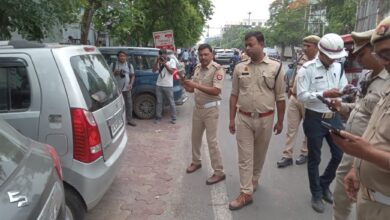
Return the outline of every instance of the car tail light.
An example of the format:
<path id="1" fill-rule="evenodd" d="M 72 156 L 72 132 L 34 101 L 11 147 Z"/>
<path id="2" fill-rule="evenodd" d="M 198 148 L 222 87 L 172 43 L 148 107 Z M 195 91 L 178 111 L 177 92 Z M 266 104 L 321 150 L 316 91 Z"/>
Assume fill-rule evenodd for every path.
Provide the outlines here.
<path id="1" fill-rule="evenodd" d="M 72 121 L 73 134 L 74 158 L 75 159 L 82 162 L 88 163 L 92 162 L 96 160 L 103 155 L 102 152 L 100 136 L 97 124 L 91 112 L 87 111 L 83 109 L 71 109 Z"/>
<path id="2" fill-rule="evenodd" d="M 87 52 L 94 52 L 95 50 L 95 48 L 93 47 L 84 47 L 84 51 Z"/>
<path id="3" fill-rule="evenodd" d="M 45 145 L 45 146 L 47 150 L 50 154 L 52 159 L 53 159 L 54 166 L 57 172 L 57 173 L 61 180 L 63 180 L 62 168 L 61 167 L 60 160 L 57 154 L 55 149 L 51 146 L 49 145 Z"/>

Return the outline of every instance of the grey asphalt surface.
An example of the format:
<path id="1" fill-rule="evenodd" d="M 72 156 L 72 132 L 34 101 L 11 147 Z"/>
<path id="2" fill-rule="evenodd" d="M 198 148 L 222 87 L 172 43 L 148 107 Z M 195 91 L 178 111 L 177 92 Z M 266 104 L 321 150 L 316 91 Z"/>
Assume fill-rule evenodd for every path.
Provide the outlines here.
<path id="1" fill-rule="evenodd" d="M 205 184 L 206 179 L 211 174 L 207 168 L 205 155 L 203 153 L 203 168 L 192 174 L 185 174 L 185 168 L 191 161 L 191 120 L 193 101 L 191 94 L 190 99 L 185 105 L 178 108 L 178 124 L 185 124 L 181 136 L 181 145 L 173 154 L 175 159 L 172 164 L 170 172 L 174 173 L 174 182 L 170 193 L 163 199 L 168 202 L 168 209 L 161 215 L 152 217 L 152 219 L 174 219 L 197 220 L 228 219 L 215 212 L 215 206 L 227 209 L 228 203 L 239 194 L 239 180 L 236 139 L 228 132 L 229 112 L 228 105 L 231 88 L 231 79 L 227 74 L 223 90 L 223 100 L 220 108 L 219 131 L 219 142 L 222 153 L 224 167 L 227 177 L 225 181 L 218 184 L 226 184 L 221 188 L 226 188 L 228 200 L 223 203 L 212 203 L 212 192 L 213 188 Z M 232 212 L 228 211 L 232 218 L 236 220 L 250 220 L 254 219 L 269 220 L 319 220 L 332 219 L 332 208 L 331 204 L 326 204 L 324 213 L 320 214 L 312 210 L 310 203 L 311 195 L 309 189 L 306 164 L 300 166 L 296 165 L 281 169 L 277 168 L 276 163 L 281 157 L 285 141 L 286 117 L 282 134 L 272 136 L 266 159 L 260 179 L 258 190 L 254 194 L 254 203 L 240 210 Z M 322 162 L 320 168 L 321 174 L 330 158 L 329 146 L 324 142 L 322 152 Z M 303 138 L 302 128 L 298 136 L 294 153 L 295 159 L 300 153 L 298 148 Z M 333 183 L 330 188 L 333 189 Z"/>
<path id="2" fill-rule="evenodd" d="M 232 212 L 228 209 L 228 203 L 239 195 L 239 178 L 237 158 L 237 149 L 235 137 L 228 132 L 229 112 L 228 105 L 231 89 L 231 78 L 227 75 L 223 91 L 223 99 L 220 107 L 219 130 L 219 141 L 227 180 L 211 186 L 206 185 L 205 181 L 212 173 L 205 136 L 203 140 L 202 159 L 202 168 L 194 173 L 186 174 L 185 170 L 191 161 L 191 130 L 192 112 L 194 104 L 192 93 L 184 105 L 177 107 L 177 124 L 173 125 L 169 123 L 170 118 L 169 107 L 165 108 L 162 122 L 154 125 L 153 120 L 137 120 L 137 127 L 126 126 L 129 138 L 128 147 L 124 153 L 121 166 L 113 183 L 97 206 L 86 214 L 86 220 L 191 220 L 250 220 L 254 219 L 267 220 L 319 220 L 332 219 L 332 205 L 326 204 L 325 213 L 319 214 L 312 210 L 310 203 L 311 198 L 307 174 L 307 165 L 295 165 L 281 169 L 277 168 L 276 163 L 281 157 L 285 141 L 286 117 L 282 134 L 272 137 L 261 176 L 257 192 L 253 195 L 254 203 L 240 210 Z M 320 172 L 324 169 L 330 157 L 329 147 L 324 141 L 322 161 Z M 298 136 L 296 147 L 300 145 L 303 138 L 302 128 Z M 295 158 L 300 154 L 297 147 L 294 153 Z"/>

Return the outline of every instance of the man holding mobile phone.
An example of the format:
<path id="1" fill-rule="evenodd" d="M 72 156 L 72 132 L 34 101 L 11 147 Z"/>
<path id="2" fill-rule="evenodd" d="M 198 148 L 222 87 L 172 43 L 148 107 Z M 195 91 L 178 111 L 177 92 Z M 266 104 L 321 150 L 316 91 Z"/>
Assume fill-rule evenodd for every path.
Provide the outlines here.
<path id="1" fill-rule="evenodd" d="M 346 124 L 345 130 L 355 135 L 362 136 L 367 126 L 375 106 L 386 91 L 390 86 L 390 76 L 383 66 L 375 57 L 372 53 L 373 52 L 373 48 L 370 42 L 374 30 L 363 32 L 352 32 L 351 35 L 354 42 L 354 49 L 352 53 L 355 55 L 357 61 L 363 69 L 368 70 L 361 84 L 361 90 L 357 95 L 357 99 L 355 103 L 341 103 L 341 101 L 337 99 L 333 99 L 330 104 L 331 104 L 332 108 L 339 110 L 339 112 L 348 114 L 350 115 Z M 344 178 L 352 167 L 354 159 L 352 155 L 344 154 L 341 162 L 336 172 L 336 181 L 334 191 L 333 220 L 347 220 L 351 219 L 352 202 L 348 197 L 344 189 Z"/>
<path id="2" fill-rule="evenodd" d="M 319 52 L 318 57 L 304 64 L 298 73 L 297 85 L 298 99 L 305 104 L 305 116 L 303 124 L 304 132 L 307 138 L 308 148 L 308 172 L 310 187 L 312 198 L 311 204 L 313 209 L 320 213 L 324 212 L 324 204 L 322 199 L 329 203 L 333 204 L 333 197 L 331 192 L 329 186 L 335 177 L 335 173 L 342 157 L 342 152 L 333 141 L 328 129 L 321 125 L 322 120 L 341 130 L 342 126 L 342 122 L 340 117 L 337 113 L 333 112 L 321 101 L 316 97 L 319 95 L 325 98 L 336 98 L 342 95 L 341 91 L 348 83 L 341 64 L 335 61 L 348 55 L 344 49 L 344 43 L 342 39 L 339 35 L 331 33 L 323 36 L 318 44 Z M 322 143 L 324 138 L 326 139 L 330 148 L 332 156 L 323 174 L 320 177 L 319 170 L 319 166 L 321 159 L 321 151 Z"/>
<path id="3" fill-rule="evenodd" d="M 385 220 L 389 219 L 390 213 L 390 122 L 390 88 L 388 85 L 385 92 L 374 109 L 367 127 L 362 137 L 343 131 L 340 133 L 345 139 L 340 138 L 333 134 L 334 140 L 342 149 L 346 153 L 356 157 L 354 161 L 353 168 L 349 171 L 344 180 L 344 187 L 349 198 L 357 202 L 357 220 L 366 219 Z M 377 59 L 385 68 L 389 73 L 390 69 L 390 16 L 381 21 L 371 36 L 371 42 L 374 48 L 374 54 Z"/>

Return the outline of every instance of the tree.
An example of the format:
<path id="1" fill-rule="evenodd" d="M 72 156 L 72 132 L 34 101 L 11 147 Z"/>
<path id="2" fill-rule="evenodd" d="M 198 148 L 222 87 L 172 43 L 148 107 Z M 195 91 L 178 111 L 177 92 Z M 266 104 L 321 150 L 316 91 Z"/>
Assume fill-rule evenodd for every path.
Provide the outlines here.
<path id="1" fill-rule="evenodd" d="M 349 33 L 354 30 L 354 28 L 356 21 L 356 16 L 357 4 L 356 0 L 322 0 L 320 3 L 326 7 L 326 17 L 328 21 L 328 25 L 325 32 L 331 33 L 329 32 L 340 34 L 345 34 Z"/>
<path id="2" fill-rule="evenodd" d="M 34 1 L 18 0 L 2 0 L 0 10 L 0 39 L 11 39 L 11 33 L 16 31 L 28 40 L 41 40 L 50 34 L 54 27 L 75 21 L 77 17 L 79 2 L 78 0 L 39 0 Z"/>
<path id="3" fill-rule="evenodd" d="M 152 41 L 152 32 L 170 29 L 174 30 L 175 42 L 176 46 L 191 46 L 198 40 L 203 31 L 203 27 L 212 14 L 213 5 L 212 5 L 210 0 L 158 0 L 154 1 L 144 0 L 133 0 L 133 7 L 144 14 L 145 19 L 143 27 L 135 27 L 136 39 L 144 45 L 146 45 Z"/>
<path id="4" fill-rule="evenodd" d="M 87 35 L 88 26 L 91 16 L 93 17 L 94 26 L 95 30 L 103 32 L 109 32 L 110 36 L 114 36 L 122 44 L 133 44 L 146 46 L 152 43 L 152 32 L 170 29 L 172 29 L 174 32 L 176 46 L 191 46 L 197 41 L 202 33 L 203 27 L 212 14 L 212 5 L 210 0 L 158 0 L 154 1 L 146 0 L 135 0 L 125 1 L 117 0 L 113 1 L 97 0 L 83 0 L 86 1 L 84 14 L 82 24 L 82 28 Z"/>
<path id="5" fill-rule="evenodd" d="M 83 8 L 82 21 L 81 19 L 80 30 L 81 34 L 80 39 L 80 43 L 83 44 L 87 44 L 88 40 L 88 36 L 92 21 L 95 13 L 98 9 L 104 7 L 102 6 L 106 6 L 107 1 L 101 0 L 80 0 Z"/>
<path id="6" fill-rule="evenodd" d="M 265 29 L 261 27 L 257 27 L 249 28 L 246 26 L 242 25 L 239 25 L 235 26 L 230 26 L 232 27 L 225 29 L 227 30 L 223 33 L 222 37 L 214 39 L 208 43 L 213 47 L 230 48 L 238 48 L 243 49 L 244 47 L 244 38 L 246 33 L 250 31 L 260 31 L 264 33 L 266 31 Z"/>
<path id="7" fill-rule="evenodd" d="M 294 46 L 299 45 L 306 34 L 305 25 L 306 20 L 304 16 L 306 4 L 295 5 L 294 7 L 288 7 L 290 6 L 288 1 L 281 0 L 272 2 L 269 10 L 271 15 L 272 15 L 266 24 L 269 26 L 265 33 L 266 39 L 266 43 L 268 46 L 273 45 L 277 45 L 281 47 L 282 53 L 282 59 L 284 59 L 284 52 L 286 47 L 289 46 L 291 47 L 292 51 L 294 51 Z"/>
<path id="8" fill-rule="evenodd" d="M 97 9 L 95 15 L 93 19 L 94 28 L 98 33 L 107 32 L 109 33 L 111 37 L 115 37 L 115 40 L 120 44 L 129 44 L 132 40 L 132 38 L 135 33 L 136 28 L 140 29 L 144 28 L 144 22 L 145 18 L 143 13 L 132 7 L 132 4 L 129 2 L 122 2 L 114 7 L 110 5 Z"/>

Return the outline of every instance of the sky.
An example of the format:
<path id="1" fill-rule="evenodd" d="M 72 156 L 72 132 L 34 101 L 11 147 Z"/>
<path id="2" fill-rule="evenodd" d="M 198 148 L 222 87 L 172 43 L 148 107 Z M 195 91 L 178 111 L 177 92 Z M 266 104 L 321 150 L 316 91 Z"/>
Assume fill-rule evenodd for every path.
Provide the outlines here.
<path id="1" fill-rule="evenodd" d="M 228 23 L 240 21 L 244 19 L 249 19 L 248 12 L 251 12 L 250 19 L 269 19 L 269 6 L 273 0 L 212 0 L 214 7 L 214 14 L 212 15 L 212 19 L 207 22 L 210 27 L 209 32 L 210 37 L 215 36 L 220 34 L 221 27 Z M 206 36 L 207 34 L 207 30 L 204 34 Z"/>

